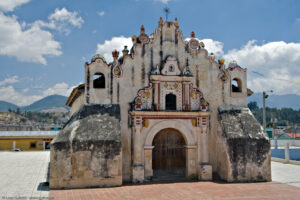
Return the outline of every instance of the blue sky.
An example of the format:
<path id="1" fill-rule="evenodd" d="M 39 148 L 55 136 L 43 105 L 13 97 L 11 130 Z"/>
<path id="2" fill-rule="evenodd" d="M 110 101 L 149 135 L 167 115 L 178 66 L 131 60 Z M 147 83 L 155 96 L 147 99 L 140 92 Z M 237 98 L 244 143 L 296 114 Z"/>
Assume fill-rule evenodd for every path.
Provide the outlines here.
<path id="1" fill-rule="evenodd" d="M 155 30 L 160 15 L 164 17 L 163 8 L 168 6 L 170 10 L 169 20 L 173 21 L 176 16 L 179 21 L 179 25 L 185 38 L 189 37 L 191 31 L 195 32 L 198 39 L 204 41 L 209 52 L 213 52 L 229 61 L 234 59 L 241 65 L 248 68 L 248 87 L 257 92 L 273 89 L 276 94 L 300 94 L 300 21 L 300 1 L 294 0 L 189 0 L 116 0 L 112 1 L 100 0 L 0 0 L 0 90 L 1 94 L 0 99 L 21 105 L 25 105 L 51 94 L 57 94 L 68 95 L 72 87 L 84 81 L 84 63 L 89 60 L 97 52 L 103 54 L 109 60 L 109 54 L 114 48 L 121 49 L 124 44 L 131 45 L 130 38 L 134 34 L 139 35 L 140 25 L 144 25 L 149 35 Z"/>

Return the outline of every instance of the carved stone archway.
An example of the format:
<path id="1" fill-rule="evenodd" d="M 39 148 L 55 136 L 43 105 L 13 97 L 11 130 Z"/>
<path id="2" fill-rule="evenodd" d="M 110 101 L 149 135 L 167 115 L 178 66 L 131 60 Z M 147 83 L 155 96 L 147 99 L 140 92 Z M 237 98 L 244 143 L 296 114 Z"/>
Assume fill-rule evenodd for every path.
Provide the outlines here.
<path id="1" fill-rule="evenodd" d="M 146 140 L 145 141 L 145 147 L 151 147 L 152 145 L 153 140 L 156 134 L 160 131 L 164 129 L 171 128 L 178 130 L 181 134 L 182 133 L 187 145 L 190 146 L 196 145 L 196 141 L 192 133 L 192 130 L 185 125 L 185 123 L 184 123 L 179 120 L 169 119 L 165 119 L 153 125 L 151 129 L 147 132 Z"/>

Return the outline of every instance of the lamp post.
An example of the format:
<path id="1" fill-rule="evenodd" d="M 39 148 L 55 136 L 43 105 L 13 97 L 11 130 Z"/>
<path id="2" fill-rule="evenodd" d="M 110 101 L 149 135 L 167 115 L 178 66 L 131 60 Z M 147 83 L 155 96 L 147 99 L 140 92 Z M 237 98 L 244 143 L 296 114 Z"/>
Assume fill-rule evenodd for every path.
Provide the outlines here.
<path id="1" fill-rule="evenodd" d="M 269 90 L 271 91 L 263 91 L 263 128 L 265 133 L 266 131 L 266 110 L 265 103 L 265 99 L 268 98 L 269 95 L 265 93 L 267 92 L 271 92 L 272 94 L 273 90 Z"/>

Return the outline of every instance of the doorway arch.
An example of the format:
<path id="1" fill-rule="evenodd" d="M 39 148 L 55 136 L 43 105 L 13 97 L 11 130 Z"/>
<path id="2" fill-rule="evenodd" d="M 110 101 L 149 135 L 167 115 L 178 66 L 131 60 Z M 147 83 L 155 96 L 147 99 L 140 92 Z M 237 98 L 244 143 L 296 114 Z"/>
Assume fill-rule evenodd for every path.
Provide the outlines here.
<path id="1" fill-rule="evenodd" d="M 186 156 L 185 147 L 186 143 L 184 138 L 178 130 L 169 128 L 159 131 L 154 137 L 152 145 L 154 146 L 153 150 L 152 159 L 152 163 L 153 173 L 154 177 L 165 178 L 169 179 L 174 178 L 185 177 L 186 160 Z"/>

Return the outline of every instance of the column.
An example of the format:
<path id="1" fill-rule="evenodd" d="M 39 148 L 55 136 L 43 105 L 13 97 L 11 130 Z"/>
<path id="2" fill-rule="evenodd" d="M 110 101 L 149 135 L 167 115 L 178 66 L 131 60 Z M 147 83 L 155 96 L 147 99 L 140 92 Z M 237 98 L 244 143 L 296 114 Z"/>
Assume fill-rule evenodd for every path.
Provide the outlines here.
<path id="1" fill-rule="evenodd" d="M 191 179 L 193 179 L 197 177 L 196 174 L 197 174 L 196 167 L 196 158 L 197 150 L 197 146 L 187 145 L 189 146 L 185 146 L 186 152 L 186 178 Z"/>
<path id="2" fill-rule="evenodd" d="M 152 153 L 154 146 L 146 146 L 144 147 L 145 157 L 144 155 L 145 163 L 145 178 L 150 180 L 153 175 L 152 160 Z"/>
<path id="3" fill-rule="evenodd" d="M 158 82 L 154 81 L 152 82 L 153 86 L 153 104 L 154 110 L 158 110 L 159 106 L 158 105 L 158 94 L 159 96 L 158 91 Z"/>
<path id="4" fill-rule="evenodd" d="M 133 168 L 132 179 L 133 183 L 142 183 L 144 180 L 144 166 L 142 162 L 142 150 L 143 152 L 141 141 L 141 133 L 142 121 L 142 117 L 140 116 L 134 116 L 133 123 L 134 127 L 133 128 L 133 163 L 132 170 Z"/>
<path id="5" fill-rule="evenodd" d="M 45 152 L 46 148 L 46 144 L 44 140 L 43 142 L 43 149 Z"/>
<path id="6" fill-rule="evenodd" d="M 201 180 L 212 180 L 212 167 L 209 163 L 209 159 L 208 138 L 208 117 L 206 116 L 204 117 L 200 117 L 197 119 L 197 123 L 200 127 L 200 151 L 201 151 L 200 155 L 199 176 L 198 178 Z"/>

